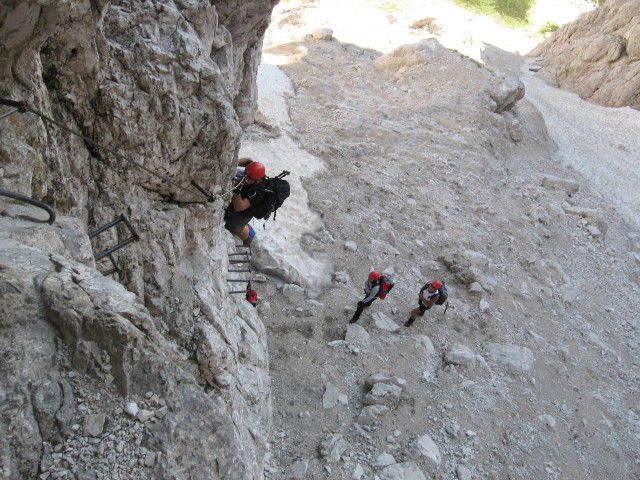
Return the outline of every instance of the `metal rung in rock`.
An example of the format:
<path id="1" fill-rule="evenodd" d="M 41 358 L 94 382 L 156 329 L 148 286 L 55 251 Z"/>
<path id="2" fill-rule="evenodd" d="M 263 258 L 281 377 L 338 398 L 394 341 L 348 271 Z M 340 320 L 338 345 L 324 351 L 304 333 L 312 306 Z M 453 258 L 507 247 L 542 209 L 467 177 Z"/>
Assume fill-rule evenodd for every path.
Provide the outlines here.
<path id="1" fill-rule="evenodd" d="M 116 251 L 130 244 L 131 243 L 139 240 L 139 235 L 124 214 L 121 214 L 117 219 L 102 226 L 89 234 L 89 238 L 92 239 L 109 229 L 114 227 L 123 222 L 131 234 L 131 236 L 113 246 L 95 254 L 94 259 L 98 261 L 105 257 L 108 257 L 112 264 L 112 268 L 102 273 L 105 275 L 110 275 L 117 272 L 120 276 L 122 272 L 117 265 L 115 257 L 113 255 Z"/>

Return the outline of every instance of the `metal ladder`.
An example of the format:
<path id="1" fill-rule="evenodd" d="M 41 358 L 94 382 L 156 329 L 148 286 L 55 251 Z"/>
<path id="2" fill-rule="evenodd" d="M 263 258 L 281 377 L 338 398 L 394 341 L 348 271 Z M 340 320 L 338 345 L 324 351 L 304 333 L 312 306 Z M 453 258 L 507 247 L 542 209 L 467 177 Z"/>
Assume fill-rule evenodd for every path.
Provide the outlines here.
<path id="1" fill-rule="evenodd" d="M 120 276 L 122 273 L 121 269 L 117 266 L 116 260 L 113 254 L 117 251 L 133 242 L 138 241 L 140 237 L 132 225 L 124 214 L 121 214 L 117 219 L 102 226 L 88 235 L 91 240 L 107 230 L 116 226 L 121 222 L 125 224 L 131 235 L 127 238 L 119 242 L 114 246 L 94 254 L 94 258 L 96 262 L 106 257 L 111 261 L 112 268 L 102 273 L 106 276 L 116 273 Z"/>

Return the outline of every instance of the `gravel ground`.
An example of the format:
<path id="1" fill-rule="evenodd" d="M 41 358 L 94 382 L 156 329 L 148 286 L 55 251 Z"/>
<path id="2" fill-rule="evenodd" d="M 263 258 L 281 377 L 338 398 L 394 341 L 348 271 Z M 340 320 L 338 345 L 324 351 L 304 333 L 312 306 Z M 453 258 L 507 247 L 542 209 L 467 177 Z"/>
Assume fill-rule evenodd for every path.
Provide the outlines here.
<path id="1" fill-rule="evenodd" d="M 555 156 L 564 165 L 570 165 L 584 175 L 595 189 L 621 213 L 626 219 L 637 227 L 640 227 L 640 134 L 640 111 L 629 108 L 609 108 L 596 105 L 581 99 L 578 95 L 551 86 L 531 73 L 525 63 L 522 78 L 526 85 L 527 97 L 543 115 L 550 135 L 558 148 Z"/>

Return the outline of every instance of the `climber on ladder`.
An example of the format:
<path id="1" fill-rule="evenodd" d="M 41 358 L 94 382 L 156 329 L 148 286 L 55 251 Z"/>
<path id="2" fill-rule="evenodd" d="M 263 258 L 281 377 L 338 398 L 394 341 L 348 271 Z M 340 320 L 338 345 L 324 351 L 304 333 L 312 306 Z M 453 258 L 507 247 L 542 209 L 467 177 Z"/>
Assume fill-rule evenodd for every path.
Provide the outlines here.
<path id="1" fill-rule="evenodd" d="M 430 309 L 434 305 L 444 305 L 448 299 L 448 294 L 446 286 L 444 282 L 435 279 L 423 286 L 420 291 L 418 297 L 418 307 L 412 310 L 409 318 L 404 325 L 406 327 L 410 327 L 414 322 L 418 316 L 422 317 L 426 311 Z M 447 307 L 445 307 L 445 313 Z"/>
<path id="2" fill-rule="evenodd" d="M 275 221 L 276 212 L 290 193 L 289 183 L 282 178 L 290 173 L 285 171 L 273 179 L 265 176 L 265 165 L 249 158 L 240 158 L 237 169 L 238 186 L 234 189 L 231 201 L 224 214 L 225 228 L 242 240 L 245 246 L 250 245 L 255 235 L 255 231 L 248 223 L 254 218 L 267 220 L 273 212 Z"/>
<path id="3" fill-rule="evenodd" d="M 393 280 L 390 275 L 382 274 L 378 270 L 374 270 L 369 273 L 364 289 L 365 298 L 358 302 L 356 311 L 350 321 L 351 324 L 357 322 L 364 309 L 367 308 L 378 298 L 383 300 L 393 287 L 394 285 Z"/>

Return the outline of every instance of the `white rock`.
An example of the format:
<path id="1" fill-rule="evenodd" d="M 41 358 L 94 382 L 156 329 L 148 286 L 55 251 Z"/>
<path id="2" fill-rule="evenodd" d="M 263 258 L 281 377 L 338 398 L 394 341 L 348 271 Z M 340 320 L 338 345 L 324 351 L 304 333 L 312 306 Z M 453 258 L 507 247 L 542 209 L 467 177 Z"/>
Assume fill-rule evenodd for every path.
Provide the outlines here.
<path id="1" fill-rule="evenodd" d="M 480 300 L 479 305 L 481 312 L 485 312 L 489 310 L 490 309 L 490 305 L 488 301 L 484 298 Z"/>
<path id="2" fill-rule="evenodd" d="M 305 295 L 305 289 L 295 284 L 288 283 L 283 286 L 282 291 L 283 295 L 291 302 L 294 303 L 299 302 L 301 298 Z"/>
<path id="3" fill-rule="evenodd" d="M 346 271 L 338 271 L 334 273 L 334 278 L 336 282 L 346 284 L 349 280 L 350 278 Z"/>
<path id="4" fill-rule="evenodd" d="M 149 410 L 141 409 L 138 413 L 136 417 L 140 422 L 144 423 L 151 419 L 153 416 L 154 418 L 154 412 Z"/>
<path id="5" fill-rule="evenodd" d="M 392 384 L 380 383 L 376 383 L 365 397 L 363 403 L 368 406 L 373 405 L 385 405 L 389 407 L 395 407 L 399 401 L 402 393 L 402 388 Z"/>
<path id="6" fill-rule="evenodd" d="M 358 247 L 357 248 L 357 243 L 354 241 L 346 241 L 344 244 L 344 246 L 345 250 L 353 252 L 356 252 Z"/>
<path id="7" fill-rule="evenodd" d="M 481 283 L 476 282 L 472 282 L 469 287 L 469 291 L 472 293 L 482 293 L 485 291 L 484 290 L 480 284 Z"/>
<path id="8" fill-rule="evenodd" d="M 416 341 L 417 348 L 418 346 L 422 350 L 422 354 L 426 357 L 434 354 L 435 350 L 434 346 L 431 340 L 428 336 L 424 335 L 417 335 L 412 338 Z"/>
<path id="9" fill-rule="evenodd" d="M 376 312 L 373 316 L 374 320 L 374 324 L 378 329 L 392 333 L 398 333 L 402 328 L 382 312 Z"/>
<path id="10" fill-rule="evenodd" d="M 428 433 L 416 439 L 414 446 L 418 452 L 432 462 L 433 464 L 438 465 L 441 463 L 441 455 L 438 447 Z"/>
<path id="11" fill-rule="evenodd" d="M 599 239 L 603 237 L 602 233 L 598 227 L 594 225 L 589 224 L 587 227 L 587 231 L 589 232 L 590 236 L 594 238 L 595 239 Z"/>
<path id="12" fill-rule="evenodd" d="M 370 342 L 370 335 L 365 328 L 358 324 L 354 323 L 347 325 L 347 329 L 345 337 L 345 342 L 349 345 L 358 348 L 364 352 L 368 347 Z"/>
<path id="13" fill-rule="evenodd" d="M 302 479 L 306 476 L 308 469 L 309 465 L 309 461 L 304 459 L 299 459 L 292 464 L 291 469 L 292 477 L 295 479 Z"/>
<path id="14" fill-rule="evenodd" d="M 329 437 L 320 444 L 319 451 L 320 455 L 330 463 L 337 463 L 349 447 L 349 446 L 341 434 L 337 434 Z"/>
<path id="15" fill-rule="evenodd" d="M 346 394 L 340 393 L 338 396 L 338 403 L 343 404 L 341 405 L 347 406 L 348 404 L 348 398 Z"/>
<path id="16" fill-rule="evenodd" d="M 543 177 L 542 182 L 543 187 L 549 190 L 564 190 L 568 194 L 573 194 L 577 193 L 580 189 L 580 184 L 574 181 L 558 177 L 548 175 Z"/>
<path id="17" fill-rule="evenodd" d="M 467 346 L 460 344 L 454 344 L 445 354 L 444 359 L 446 364 L 450 364 L 468 367 L 474 367 L 481 357 L 470 350 Z"/>
<path id="18" fill-rule="evenodd" d="M 456 467 L 456 473 L 458 480 L 472 480 L 472 475 L 470 470 L 464 466 L 460 465 Z"/>
<path id="19" fill-rule="evenodd" d="M 380 480 L 426 480 L 425 476 L 419 468 L 417 464 L 413 462 L 406 462 L 402 463 L 391 465 L 383 469 L 379 476 Z"/>
<path id="20" fill-rule="evenodd" d="M 525 373 L 531 370 L 534 364 L 534 356 L 530 349 L 510 344 L 499 344 L 491 343 L 487 345 L 488 355 L 493 361 L 514 373 Z"/>
<path id="21" fill-rule="evenodd" d="M 541 422 L 551 429 L 555 429 L 556 425 L 556 421 L 554 417 L 548 414 L 545 414 L 538 417 Z"/>
<path id="22" fill-rule="evenodd" d="M 364 474 L 364 470 L 362 466 L 359 464 L 358 463 L 353 472 L 352 477 L 353 480 L 360 480 Z"/>
<path id="23" fill-rule="evenodd" d="M 335 407 L 339 401 L 340 392 L 338 390 L 336 386 L 329 382 L 327 382 L 325 386 L 325 391 L 322 400 L 323 408 L 330 409 Z"/>
<path id="24" fill-rule="evenodd" d="M 375 384 L 379 383 L 383 383 L 395 385 L 403 389 L 406 387 L 407 383 L 405 379 L 397 377 L 391 375 L 386 371 L 382 371 L 371 375 L 365 380 L 365 388 L 371 389 Z"/>
<path id="25" fill-rule="evenodd" d="M 333 39 L 333 30 L 329 28 L 318 28 L 311 33 L 311 37 L 315 40 L 323 40 L 328 41 Z"/>
<path id="26" fill-rule="evenodd" d="M 375 423 L 379 418 L 383 416 L 389 412 L 390 408 L 385 405 L 370 405 L 364 407 L 358 417 L 357 422 L 363 425 L 371 425 Z"/>
<path id="27" fill-rule="evenodd" d="M 105 414 L 93 414 L 91 415 L 85 415 L 83 421 L 83 432 L 84 436 L 98 437 L 102 433 L 106 419 Z"/>
<path id="28" fill-rule="evenodd" d="M 452 423 L 446 426 L 445 429 L 448 434 L 453 438 L 457 438 L 460 431 L 460 427 L 456 422 L 452 422 Z"/>
<path id="29" fill-rule="evenodd" d="M 396 461 L 392 454 L 384 453 L 377 457 L 375 461 L 374 466 L 378 468 L 383 468 L 396 463 Z"/>
<path id="30" fill-rule="evenodd" d="M 152 467 L 155 463 L 156 459 L 156 454 L 153 452 L 148 452 L 145 454 L 144 461 L 144 465 L 148 467 Z"/>
<path id="31" fill-rule="evenodd" d="M 126 404 L 124 408 L 124 412 L 131 417 L 136 417 L 139 411 L 139 408 L 136 402 L 130 402 Z"/>

